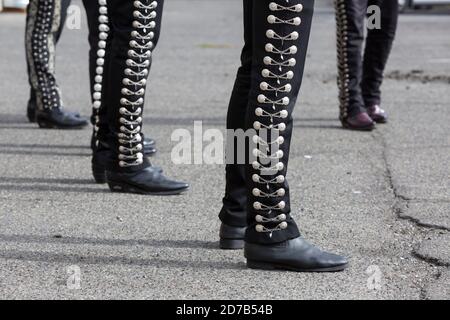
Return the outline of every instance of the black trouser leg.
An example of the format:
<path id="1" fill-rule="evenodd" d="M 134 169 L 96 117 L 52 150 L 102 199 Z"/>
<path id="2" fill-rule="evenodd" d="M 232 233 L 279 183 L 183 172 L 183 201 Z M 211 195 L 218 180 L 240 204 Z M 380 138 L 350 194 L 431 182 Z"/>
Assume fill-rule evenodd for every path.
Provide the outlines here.
<path id="1" fill-rule="evenodd" d="M 67 9 L 70 4 L 71 0 L 31 0 L 27 9 L 26 30 L 25 40 L 26 46 L 26 54 L 30 87 L 31 86 L 29 107 L 33 108 L 37 107 L 42 110 L 47 108 L 62 107 L 62 101 L 60 95 L 60 91 L 57 85 L 55 77 L 55 47 L 59 39 L 63 29 L 67 13 Z"/>
<path id="2" fill-rule="evenodd" d="M 300 236 L 298 228 L 291 215 L 289 187 L 286 178 L 293 125 L 292 113 L 298 96 L 302 81 L 314 7 L 314 0 L 253 0 L 253 50 L 251 87 L 246 115 L 246 128 L 255 130 L 252 141 L 255 143 L 252 162 L 245 165 L 246 176 L 248 223 L 245 237 L 244 254 L 249 268 L 273 270 L 277 269 L 304 272 L 331 272 L 344 270 L 349 265 L 346 258 L 323 251 L 309 243 Z"/>
<path id="3" fill-rule="evenodd" d="M 314 0 L 277 0 L 254 0 L 252 9 L 253 25 L 251 88 L 249 96 L 249 102 L 246 113 L 245 129 L 254 129 L 259 142 L 253 151 L 255 159 L 246 165 L 247 213 L 248 228 L 246 234 L 246 243 L 273 244 L 299 237 L 299 231 L 291 215 L 289 188 L 286 178 L 293 125 L 292 112 L 296 103 L 302 81 L 314 7 Z"/>
<path id="4" fill-rule="evenodd" d="M 381 29 L 369 29 L 367 37 L 363 65 L 363 74 L 361 86 L 364 100 L 366 107 L 370 107 L 375 105 L 379 105 L 381 101 L 381 92 L 380 88 L 383 80 L 383 74 L 391 51 L 397 28 L 398 14 L 398 6 L 396 1 L 386 0 L 370 0 L 369 5 L 378 5 L 381 10 Z"/>
<path id="5" fill-rule="evenodd" d="M 151 55 L 158 42 L 160 31 L 163 5 L 164 1 L 139 0 L 135 1 L 109 0 L 108 7 L 111 25 L 114 35 L 112 39 L 107 81 L 108 94 L 105 100 L 107 111 L 109 128 L 108 143 L 112 151 L 112 160 L 108 167 L 108 171 L 119 172 L 137 172 L 151 165 L 143 155 L 142 120 L 147 79 L 151 63 Z"/>
<path id="6" fill-rule="evenodd" d="M 251 82 L 251 75 L 253 48 L 252 49 L 253 26 L 253 9 L 254 1 L 244 0 L 244 36 L 245 44 L 241 56 L 241 66 L 238 71 L 228 109 L 227 120 L 227 130 L 234 130 L 245 129 L 245 116 L 248 105 Z M 238 141 L 234 136 L 228 138 L 235 140 L 228 143 L 234 148 L 234 159 L 226 159 L 233 162 L 226 165 L 226 186 L 225 195 L 223 199 L 223 207 L 219 216 L 220 220 L 228 226 L 243 227 L 247 226 L 246 215 L 247 193 L 245 185 L 245 167 L 244 163 L 238 163 L 238 157 L 237 153 L 239 149 L 237 145 Z"/>
<path id="7" fill-rule="evenodd" d="M 99 139 L 104 141 L 109 133 L 107 112 L 108 108 L 105 105 L 106 100 L 105 98 L 108 94 L 107 86 L 108 82 L 103 80 L 108 78 L 110 58 L 110 47 L 112 39 L 114 35 L 111 29 L 108 13 L 108 0 L 83 0 L 87 15 L 89 31 L 89 42 L 90 46 L 89 57 L 89 67 L 92 103 L 92 113 L 91 122 L 94 127 L 92 146 L 93 150 L 97 148 Z"/>
<path id="8" fill-rule="evenodd" d="M 340 119 L 342 120 L 364 111 L 364 103 L 361 88 L 362 66 L 362 50 L 364 38 L 365 19 L 367 10 L 368 0 L 335 0 L 336 11 L 337 33 L 338 72 L 338 83 L 340 106 Z"/>

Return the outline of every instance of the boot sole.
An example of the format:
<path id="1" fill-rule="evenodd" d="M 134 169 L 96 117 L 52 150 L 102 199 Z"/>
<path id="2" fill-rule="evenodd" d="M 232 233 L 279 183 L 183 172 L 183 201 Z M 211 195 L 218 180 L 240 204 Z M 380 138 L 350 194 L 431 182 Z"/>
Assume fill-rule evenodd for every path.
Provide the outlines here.
<path id="1" fill-rule="evenodd" d="M 376 123 L 381 124 L 385 124 L 389 121 L 385 119 L 383 120 L 374 120 Z"/>
<path id="2" fill-rule="evenodd" d="M 51 122 L 41 120 L 37 120 L 39 127 L 43 129 L 56 129 L 73 130 L 82 129 L 88 125 L 86 124 L 82 124 L 74 126 L 62 126 L 58 124 Z"/>
<path id="3" fill-rule="evenodd" d="M 261 262 L 257 261 L 247 260 L 247 267 L 251 269 L 270 270 L 284 270 L 297 272 L 310 273 L 333 272 L 339 272 L 345 270 L 348 266 L 348 264 L 332 267 L 326 268 L 306 269 L 298 268 L 290 266 L 265 262 Z"/>
<path id="4" fill-rule="evenodd" d="M 245 245 L 245 241 L 244 240 L 236 239 L 220 239 L 219 245 L 220 247 L 220 249 L 229 250 L 238 250 L 243 249 Z"/>
<path id="5" fill-rule="evenodd" d="M 167 196 L 172 195 L 179 195 L 187 191 L 189 189 L 187 188 L 179 190 L 169 191 L 163 191 L 155 192 L 147 191 L 133 185 L 121 182 L 107 181 L 109 187 L 112 192 L 123 193 L 129 193 L 145 195 Z"/>
<path id="6" fill-rule="evenodd" d="M 150 156 L 148 157 L 154 156 L 157 152 L 157 150 L 155 149 L 150 150 L 152 151 L 146 150 L 148 151 L 144 150 L 144 155 L 146 156 Z"/>
<path id="7" fill-rule="evenodd" d="M 353 127 L 344 122 L 342 122 L 342 126 L 346 129 L 352 130 L 355 131 L 372 131 L 376 128 L 375 125 L 373 125 L 366 127 L 357 127 L 359 128 Z"/>

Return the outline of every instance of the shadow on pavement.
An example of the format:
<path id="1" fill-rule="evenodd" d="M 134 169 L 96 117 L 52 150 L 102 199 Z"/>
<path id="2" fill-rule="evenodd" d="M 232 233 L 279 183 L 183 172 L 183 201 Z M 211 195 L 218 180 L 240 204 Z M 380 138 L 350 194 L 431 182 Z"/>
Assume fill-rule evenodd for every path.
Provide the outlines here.
<path id="1" fill-rule="evenodd" d="M 163 240 L 147 239 L 143 240 L 125 239 L 108 239 L 96 238 L 74 237 L 66 237 L 59 235 L 48 236 L 40 235 L 4 235 L 0 234 L 0 242 L 34 243 L 63 244 L 72 244 L 76 245 L 80 244 L 116 246 L 143 246 L 156 247 L 179 248 L 204 249 L 219 249 L 219 245 L 218 242 L 195 240 Z"/>
<path id="2" fill-rule="evenodd" d="M 0 114 L 0 124 L 30 124 L 30 123 L 26 117 L 25 115 L 9 114 Z"/>
<path id="3" fill-rule="evenodd" d="M 17 130 L 43 130 L 36 125 L 34 126 L 30 124 L 28 125 L 18 126 L 20 125 L 4 125 L 0 124 L 0 129 Z"/>
<path id="4" fill-rule="evenodd" d="M 2 143 L 0 146 L 0 154 L 21 155 L 53 156 L 87 157 L 92 155 L 89 144 L 83 145 L 62 145 L 40 144 L 12 144 Z M 78 150 L 83 148 L 87 152 L 71 152 L 71 150 Z M 60 150 L 53 150 L 58 149 L 69 150 L 69 152 L 63 152 Z"/>
<path id="5" fill-rule="evenodd" d="M 241 270 L 246 269 L 245 263 L 232 263 L 221 261 L 194 261 L 172 260 L 167 260 L 156 258 L 147 259 L 137 258 L 133 258 L 122 256 L 85 256 L 77 254 L 67 254 L 44 252 L 5 250 L 0 250 L 0 258 L 8 260 L 12 259 L 16 260 L 51 263 L 78 264 L 103 265 L 126 265 L 165 268 L 163 267 L 176 268 L 211 269 Z"/>
<path id="6" fill-rule="evenodd" d="M 62 184 L 86 184 L 95 185 L 94 180 L 86 179 L 82 179 L 60 178 L 54 179 L 46 178 L 42 178 L 12 177 L 0 177 L 0 182 L 7 183 L 39 183 Z"/>
<path id="7" fill-rule="evenodd" d="M 23 191 L 21 192 L 27 191 L 50 192 L 66 192 L 87 193 L 110 193 L 109 189 L 92 188 L 84 187 L 74 187 L 50 185 L 35 185 L 37 186 L 22 185 L 16 184 L 18 185 L 0 185 L 0 191 L 4 190 L 7 191 Z"/>
<path id="8" fill-rule="evenodd" d="M 84 145 L 61 145 L 41 144 L 5 144 L 0 143 L 0 148 L 38 148 L 49 149 L 53 148 L 70 149 L 90 149 L 89 145 L 88 144 Z"/>
<path id="9" fill-rule="evenodd" d="M 34 150 L 0 150 L 0 154 L 19 155 L 43 156 L 59 156 L 66 157 L 64 156 L 71 157 L 89 157 L 93 154 L 89 153 L 72 153 L 53 151 L 50 150 L 46 151 L 40 151 L 36 150 L 32 149 Z"/>
<path id="10" fill-rule="evenodd" d="M 210 261 L 189 261 L 133 258 L 121 256 L 85 256 L 77 254 L 65 254 L 45 252 L 6 250 L 0 250 L 0 258 L 5 259 L 11 259 L 27 261 L 31 261 L 74 264 L 88 264 L 103 265 L 105 264 L 165 267 L 185 268 L 244 269 L 246 268 L 244 263 L 233 263 Z M 44 236 L 30 235 L 0 235 L 0 242 L 12 242 L 29 244 L 33 243 L 44 244 L 93 245 L 120 246 L 143 246 L 163 248 L 181 248 L 219 250 L 218 242 L 195 240 L 156 240 L 152 239 L 144 240 L 116 239 L 87 238 L 81 237 Z"/>

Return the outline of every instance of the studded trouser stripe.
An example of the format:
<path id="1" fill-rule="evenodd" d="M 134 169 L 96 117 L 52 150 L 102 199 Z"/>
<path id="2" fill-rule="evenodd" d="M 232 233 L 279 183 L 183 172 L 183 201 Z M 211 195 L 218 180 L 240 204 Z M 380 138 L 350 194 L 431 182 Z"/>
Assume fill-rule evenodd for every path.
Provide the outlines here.
<path id="1" fill-rule="evenodd" d="M 112 38 L 110 62 L 108 66 L 108 96 L 103 100 L 107 105 L 108 111 L 109 135 L 108 140 L 112 150 L 114 166 L 110 170 L 127 171 L 138 171 L 150 165 L 143 153 L 143 139 L 142 130 L 144 101 L 151 62 L 152 54 L 157 44 L 159 38 L 162 10 L 164 1 L 142 0 L 130 1 L 108 0 L 108 8 L 109 16 L 112 21 L 111 26 L 111 34 Z"/>
<path id="2" fill-rule="evenodd" d="M 62 5 L 61 0 L 31 0 L 27 12 L 26 39 L 26 54 L 29 72 L 30 83 L 36 94 L 37 108 L 42 109 L 57 108 L 62 106 L 61 94 L 55 78 L 55 36 L 61 26 L 63 16 L 61 11 Z"/>
<path id="3" fill-rule="evenodd" d="M 95 50 L 97 55 L 95 73 L 93 80 L 92 96 L 92 107 L 93 113 L 92 113 L 94 129 L 93 136 L 95 140 L 94 143 L 98 146 L 98 134 L 100 127 L 100 113 L 104 99 L 103 98 L 104 93 L 103 89 L 104 85 L 104 74 L 105 66 L 108 62 L 106 59 L 106 50 L 110 49 L 107 48 L 110 29 L 108 13 L 108 0 L 96 0 L 98 3 L 97 31 L 98 37 L 97 42 L 91 50 Z M 95 1 L 93 0 L 87 0 L 90 1 Z"/>
<path id="4" fill-rule="evenodd" d="M 286 178 L 293 124 L 292 113 L 296 103 L 302 81 L 314 6 L 314 0 L 255 0 L 253 4 L 253 37 L 252 78 L 246 121 L 246 128 L 256 130 L 252 141 L 257 145 L 252 151 L 253 161 L 246 165 L 247 205 L 248 225 L 246 241 L 258 243 L 275 243 L 285 241 L 299 236 L 298 228 L 291 215 L 289 186 Z"/>
<path id="5" fill-rule="evenodd" d="M 347 10 L 345 0 L 334 0 L 335 7 L 336 23 L 337 54 L 338 74 L 337 82 L 339 93 L 339 98 L 340 118 L 343 119 L 347 118 L 349 105 L 349 70 L 347 46 L 348 36 L 348 23 Z"/>

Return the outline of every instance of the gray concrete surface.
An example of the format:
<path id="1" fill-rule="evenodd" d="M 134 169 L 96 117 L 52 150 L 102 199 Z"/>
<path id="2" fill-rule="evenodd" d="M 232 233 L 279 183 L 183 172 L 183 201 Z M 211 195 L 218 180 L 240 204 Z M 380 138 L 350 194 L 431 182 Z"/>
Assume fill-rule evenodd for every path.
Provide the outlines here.
<path id="1" fill-rule="evenodd" d="M 224 128 L 224 117 L 242 42 L 241 4 L 239 0 L 171 0 L 167 2 L 161 42 L 156 54 L 147 104 L 145 132 L 157 139 L 160 152 L 153 162 L 164 166 L 168 174 L 191 181 L 192 189 L 188 194 L 172 198 L 113 195 L 105 187 L 91 184 L 88 142 L 91 129 L 67 132 L 39 130 L 24 117 L 28 89 L 25 71 L 23 44 L 24 16 L 15 14 L 0 14 L 1 61 L 0 104 L 0 298 L 67 299 L 175 299 L 219 298 L 270 299 L 450 299 L 448 287 L 450 205 L 449 182 L 449 104 L 450 46 L 448 39 L 449 15 L 409 14 L 401 17 L 398 37 L 384 87 L 384 106 L 391 114 L 390 124 L 381 126 L 373 133 L 356 133 L 342 130 L 338 122 L 335 80 L 334 18 L 331 10 L 319 4 L 314 23 L 309 57 L 302 94 L 295 114 L 296 120 L 289 174 L 294 212 L 304 236 L 322 247 L 351 256 L 351 266 L 346 272 L 335 274 L 303 274 L 246 270 L 242 252 L 224 252 L 217 249 L 218 214 L 224 185 L 223 165 L 173 165 L 170 159 L 172 130 L 179 128 L 193 129 L 193 120 L 202 120 L 205 128 Z M 89 115 L 86 27 L 79 30 L 67 30 L 58 49 L 57 71 L 67 106 Z M 80 290 L 67 286 L 71 266 L 79 266 L 81 273 Z"/>

